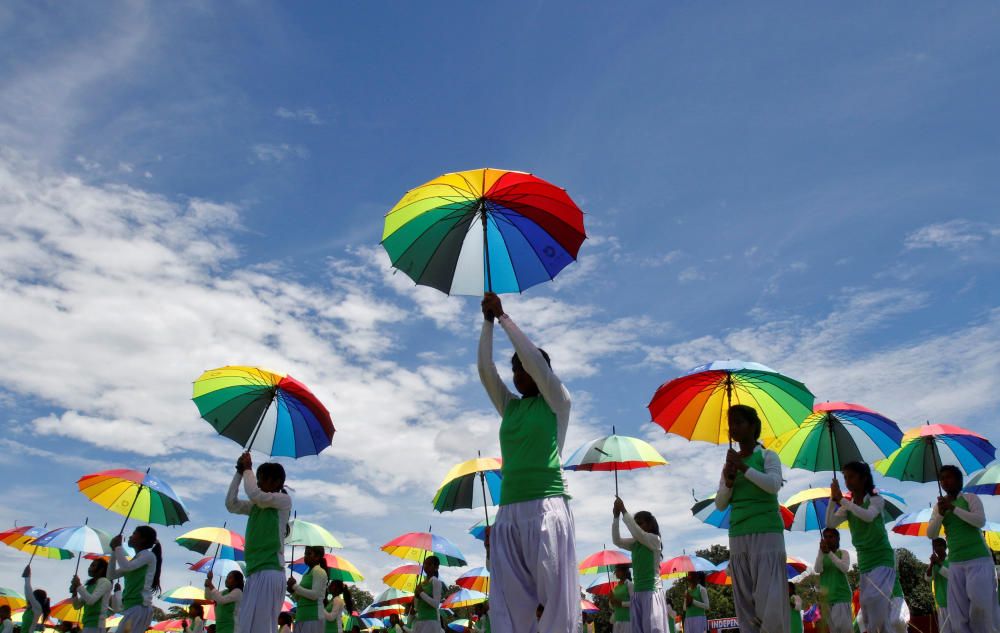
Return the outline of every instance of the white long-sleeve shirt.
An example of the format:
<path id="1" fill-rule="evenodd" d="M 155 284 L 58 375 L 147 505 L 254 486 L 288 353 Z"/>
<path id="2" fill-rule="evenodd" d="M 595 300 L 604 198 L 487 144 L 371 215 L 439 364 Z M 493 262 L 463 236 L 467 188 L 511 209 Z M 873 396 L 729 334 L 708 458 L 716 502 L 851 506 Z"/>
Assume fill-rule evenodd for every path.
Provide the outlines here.
<path id="1" fill-rule="evenodd" d="M 828 504 L 826 512 L 826 525 L 831 526 L 839 525 L 848 518 L 848 513 L 852 514 L 866 523 L 870 523 L 884 511 L 884 499 L 878 495 L 865 495 L 870 504 L 866 508 L 845 497 L 841 499 L 839 506 L 832 501 Z"/>
<path id="2" fill-rule="evenodd" d="M 293 589 L 293 595 L 300 596 L 307 599 L 321 602 L 326 593 L 328 573 L 321 567 L 317 565 L 311 569 L 309 573 L 313 575 L 312 587 L 308 589 L 302 587 L 301 583 L 296 583 Z"/>
<path id="3" fill-rule="evenodd" d="M 103 628 L 104 620 L 109 610 L 112 594 L 113 584 L 106 578 L 98 578 L 94 584 L 93 591 L 88 591 L 85 584 L 80 585 L 72 597 L 72 603 L 75 609 L 81 609 L 86 605 L 91 605 L 101 602 L 101 617 L 98 623 L 98 628 Z"/>
<path id="4" fill-rule="evenodd" d="M 279 536 L 281 543 L 285 541 L 290 516 L 292 509 L 292 501 L 290 496 L 283 492 L 263 492 L 258 487 L 254 473 L 249 468 L 241 474 L 237 472 L 234 477 L 227 492 L 225 503 L 226 509 L 231 513 L 236 514 L 249 515 L 254 505 L 264 508 L 275 508 L 278 512 L 278 525 L 282 532 Z M 276 552 L 281 567 L 285 566 L 283 547 Z M 241 481 L 248 499 L 244 500 L 237 498 Z"/>
<path id="5" fill-rule="evenodd" d="M 213 586 L 213 587 L 205 589 L 206 598 L 217 605 L 233 603 L 241 603 L 243 591 L 238 588 L 230 590 L 228 593 L 224 594 L 218 589 Z"/>
<path id="6" fill-rule="evenodd" d="M 539 350 L 508 316 L 504 315 L 496 319 L 507 334 L 524 369 L 534 381 L 538 388 L 540 394 L 556 416 L 558 448 L 561 453 L 569 423 L 571 407 L 571 399 L 568 391 L 553 371 Z M 503 416 L 509 402 L 517 397 L 512 393 L 498 373 L 493 358 L 493 322 L 484 319 L 478 353 L 478 369 L 482 383 L 498 413 Z"/>
<path id="7" fill-rule="evenodd" d="M 848 551 L 844 550 L 840 550 L 841 554 L 840 556 L 835 552 L 829 552 L 829 556 L 835 567 L 844 573 L 848 573 L 850 566 L 850 555 Z M 826 554 L 819 549 L 813 569 L 816 574 L 821 574 L 824 569 L 824 565 Z"/>
<path id="8" fill-rule="evenodd" d="M 777 494 L 782 486 L 782 472 L 780 459 L 775 452 L 758 445 L 753 452 L 761 451 L 763 455 L 764 471 L 759 471 L 753 468 L 748 468 L 744 473 L 746 479 L 764 491 L 773 494 Z M 716 508 L 723 511 L 729 506 L 732 495 L 732 488 L 727 485 L 725 477 L 721 476 L 715 499 Z"/>
<path id="9" fill-rule="evenodd" d="M 30 576 L 24 578 L 24 594 L 29 607 L 34 615 L 35 619 L 31 627 L 32 631 L 36 629 L 38 624 L 44 616 L 42 607 L 35 596 L 30 577 Z M 21 633 L 31 633 L 30 631 Z"/>
<path id="10" fill-rule="evenodd" d="M 709 608 L 709 599 L 707 589 L 704 585 L 698 585 L 697 589 L 699 590 L 699 599 L 692 598 L 691 605 L 697 608 L 703 609 L 707 611 Z"/>
<path id="11" fill-rule="evenodd" d="M 419 598 L 429 605 L 438 609 L 443 598 L 443 593 L 444 587 L 442 581 L 435 577 L 430 578 L 431 584 L 431 591 L 429 595 L 425 592 L 421 592 Z"/>
<path id="12" fill-rule="evenodd" d="M 969 510 L 965 510 L 956 506 L 952 510 L 956 517 L 976 528 L 981 530 L 986 525 L 986 518 L 984 508 L 981 501 L 977 495 L 968 493 L 960 493 L 960 496 L 965 499 L 969 506 Z M 944 517 L 939 512 L 936 502 L 932 507 L 932 511 L 927 530 L 927 537 L 931 539 L 936 538 L 940 535 Z"/>
<path id="13" fill-rule="evenodd" d="M 335 622 L 338 633 L 342 633 L 343 627 L 342 615 L 345 609 L 345 602 L 342 596 L 338 595 L 333 598 L 327 608 L 321 608 L 321 617 L 324 621 Z"/>
<path id="14" fill-rule="evenodd" d="M 653 533 L 647 532 L 637 525 L 632 515 L 627 511 L 622 513 L 620 517 L 615 517 L 612 524 L 612 542 L 617 546 L 630 552 L 633 546 L 638 543 L 651 550 L 653 555 L 656 587 L 660 587 L 659 572 L 662 556 L 662 542 L 660 536 Z M 622 537 L 620 533 L 620 525 L 619 518 L 624 522 L 632 537 Z"/>
<path id="15" fill-rule="evenodd" d="M 0 633 L 12 633 L 13 629 L 13 621 L 9 618 L 4 620 L 0 626 Z"/>
<path id="16" fill-rule="evenodd" d="M 107 578 L 112 579 L 124 577 L 127 573 L 146 566 L 146 572 L 142 591 L 143 605 L 149 607 L 152 603 L 153 590 L 152 586 L 156 568 L 156 558 L 152 551 L 148 549 L 138 551 L 132 559 L 127 559 L 123 546 L 119 546 L 112 552 Z"/>

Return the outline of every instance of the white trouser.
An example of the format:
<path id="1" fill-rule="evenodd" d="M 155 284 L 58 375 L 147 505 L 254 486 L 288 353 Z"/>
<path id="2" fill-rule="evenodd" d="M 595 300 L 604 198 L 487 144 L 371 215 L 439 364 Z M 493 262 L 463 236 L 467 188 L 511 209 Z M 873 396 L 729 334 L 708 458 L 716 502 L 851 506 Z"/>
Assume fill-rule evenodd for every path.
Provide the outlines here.
<path id="1" fill-rule="evenodd" d="M 952 633 L 991 633 L 997 631 L 1000 626 L 1000 610 L 998 606 L 996 572 L 991 558 L 983 557 L 963 562 L 951 562 L 949 566 L 948 591 L 948 613 L 950 621 L 950 629 Z"/>
<path id="2" fill-rule="evenodd" d="M 860 608 L 863 613 L 863 619 L 869 633 L 890 633 L 890 608 L 896 575 L 894 567 L 881 566 L 860 574 L 859 585 L 859 598 Z"/>
<path id="3" fill-rule="evenodd" d="M 828 610 L 823 610 L 822 615 L 823 619 L 827 621 L 828 633 L 852 633 L 853 629 L 853 615 L 850 603 L 835 603 L 830 605 Z"/>
<path id="4" fill-rule="evenodd" d="M 938 629 L 939 633 L 950 633 L 951 629 L 951 624 L 947 607 L 937 607 L 937 615 Z"/>
<path id="5" fill-rule="evenodd" d="M 129 608 L 122 613 L 122 619 L 119 624 L 117 631 L 124 633 L 145 633 L 150 626 L 153 615 L 153 611 L 151 606 L 138 605 Z"/>
<path id="6" fill-rule="evenodd" d="M 683 629 L 684 633 L 707 633 L 708 629 L 707 620 L 706 616 L 693 616 L 684 618 L 684 625 Z"/>
<path id="7" fill-rule="evenodd" d="M 892 598 L 890 605 L 890 611 L 889 630 L 895 633 L 907 633 L 908 625 L 910 618 L 910 614 L 908 606 L 904 598 L 896 596 Z"/>
<path id="8" fill-rule="evenodd" d="M 669 629 L 667 623 L 666 606 L 664 594 L 660 589 L 650 591 L 634 591 L 630 600 L 630 618 L 633 633 L 668 633 Z"/>
<path id="9" fill-rule="evenodd" d="M 632 633 L 633 631 L 631 622 L 618 622 L 616 621 L 612 623 L 612 633 Z"/>
<path id="10" fill-rule="evenodd" d="M 490 532 L 491 610 L 491 630 L 495 633 L 526 633 L 536 630 L 546 633 L 559 633 L 579 630 L 581 621 L 580 598 L 574 536 L 574 520 L 567 501 L 564 497 L 551 497 L 501 506 Z M 544 605 L 544 612 L 536 628 L 536 607 Z"/>
<path id="11" fill-rule="evenodd" d="M 310 620 L 308 621 L 296 621 L 294 624 L 294 633 L 324 633 L 325 625 L 325 621 L 319 620 Z"/>
<path id="12" fill-rule="evenodd" d="M 273 633 L 278 630 L 278 618 L 284 599 L 287 583 L 283 570 L 261 570 L 247 576 L 240 607 L 240 616 L 236 626 L 236 633 Z"/>
<path id="13" fill-rule="evenodd" d="M 414 633 L 441 633 L 442 629 L 441 630 L 440 620 L 416 620 L 411 630 Z"/>
<path id="14" fill-rule="evenodd" d="M 788 577 L 786 569 L 786 553 L 782 533 L 764 533 L 730 537 L 730 560 L 728 571 L 732 579 L 735 609 L 741 633 L 789 633 L 790 621 L 788 614 Z"/>

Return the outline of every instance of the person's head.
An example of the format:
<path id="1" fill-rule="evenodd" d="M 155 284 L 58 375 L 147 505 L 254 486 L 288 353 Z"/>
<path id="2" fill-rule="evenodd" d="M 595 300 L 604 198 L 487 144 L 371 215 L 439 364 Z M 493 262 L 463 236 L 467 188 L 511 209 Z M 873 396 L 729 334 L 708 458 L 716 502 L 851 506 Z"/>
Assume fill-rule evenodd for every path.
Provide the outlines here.
<path id="1" fill-rule="evenodd" d="M 623 581 L 631 580 L 631 573 L 629 564 L 622 563 L 615 566 L 615 576 L 619 581 Z"/>
<path id="2" fill-rule="evenodd" d="M 657 520 L 649 511 L 643 511 L 635 512 L 634 519 L 637 525 L 646 532 L 652 533 L 659 536 L 660 532 Z"/>
<path id="3" fill-rule="evenodd" d="M 686 577 L 686 581 L 688 585 L 693 587 L 698 585 L 698 576 L 697 572 L 692 571 L 687 573 Z"/>
<path id="4" fill-rule="evenodd" d="M 516 352 L 511 358 L 514 385 L 518 392 L 527 398 L 539 395 L 539 390 L 534 380 L 524 368 Z M 545 350 L 538 348 L 538 350 L 550 368 L 551 366 L 551 361 L 549 356 Z"/>
<path id="5" fill-rule="evenodd" d="M 98 557 L 91 561 L 90 565 L 88 567 L 88 574 L 91 580 L 95 580 L 106 577 L 108 569 L 108 561 L 103 558 Z"/>
<path id="6" fill-rule="evenodd" d="M 310 569 L 318 565 L 323 569 L 327 571 L 328 567 L 325 558 L 325 549 L 321 546 L 306 546 L 304 554 L 304 562 Z"/>
<path id="7" fill-rule="evenodd" d="M 11 619 L 11 609 L 9 605 L 2 605 L 0 608 L 0 621 L 7 620 Z"/>
<path id="8" fill-rule="evenodd" d="M 204 618 L 204 609 L 202 605 L 198 604 L 192 604 L 188 609 L 189 616 L 192 618 Z"/>
<path id="9" fill-rule="evenodd" d="M 162 565 L 162 550 L 160 544 L 157 539 L 157 533 L 155 529 L 148 525 L 141 525 L 136 527 L 128 541 L 129 546 L 138 551 L 149 549 L 154 555 L 156 560 L 156 564 L 152 587 L 155 592 L 160 592 L 160 581 Z"/>
<path id="10" fill-rule="evenodd" d="M 227 576 L 225 580 L 225 585 L 227 589 L 232 590 L 238 589 L 243 590 L 245 586 L 245 579 L 241 570 L 232 570 Z"/>
<path id="11" fill-rule="evenodd" d="M 953 465 L 944 465 L 940 467 L 938 478 L 943 490 L 950 495 L 957 495 L 961 490 L 964 484 L 963 474 L 959 468 Z"/>
<path id="12" fill-rule="evenodd" d="M 283 492 L 285 481 L 285 470 L 281 464 L 274 462 L 266 462 L 259 465 L 256 472 L 257 486 L 261 491 L 270 493 Z"/>
<path id="13" fill-rule="evenodd" d="M 867 463 L 859 461 L 853 461 L 843 466 L 842 471 L 844 478 L 846 487 L 851 491 L 852 495 L 856 495 L 853 501 L 860 504 L 864 495 L 874 496 L 876 492 L 873 477 L 870 466 Z"/>
<path id="14" fill-rule="evenodd" d="M 947 543 L 946 539 L 941 537 L 937 537 L 932 540 L 932 549 L 934 554 L 938 556 L 939 559 L 943 559 L 947 557 Z"/>
<path id="15" fill-rule="evenodd" d="M 794 583 L 789 581 L 788 584 L 788 596 L 792 596 L 796 594 L 796 587 Z"/>
<path id="16" fill-rule="evenodd" d="M 828 549 L 832 552 L 837 552 L 840 548 L 840 533 L 838 529 L 830 527 L 826 527 L 822 532 L 822 538 Z"/>
<path id="17" fill-rule="evenodd" d="M 289 611 L 284 611 L 279 614 L 278 618 L 278 622 L 279 626 L 291 626 L 293 621 L 292 615 Z"/>
<path id="18" fill-rule="evenodd" d="M 476 614 L 481 617 L 485 615 L 489 612 L 489 604 L 488 600 L 483 602 L 476 605 L 475 610 Z"/>
<path id="19" fill-rule="evenodd" d="M 34 589 L 33 594 L 36 600 L 42 606 L 42 616 L 41 621 L 44 622 L 49 619 L 51 607 L 50 600 L 46 591 L 42 589 Z"/>
<path id="20" fill-rule="evenodd" d="M 425 557 L 423 567 L 424 574 L 429 577 L 438 577 L 440 564 L 439 558 L 434 555 Z"/>
<path id="21" fill-rule="evenodd" d="M 729 432 L 732 440 L 739 443 L 744 443 L 757 441 L 761 434 L 762 424 L 756 409 L 747 405 L 743 405 L 738 404 L 730 407 L 728 413 Z"/>

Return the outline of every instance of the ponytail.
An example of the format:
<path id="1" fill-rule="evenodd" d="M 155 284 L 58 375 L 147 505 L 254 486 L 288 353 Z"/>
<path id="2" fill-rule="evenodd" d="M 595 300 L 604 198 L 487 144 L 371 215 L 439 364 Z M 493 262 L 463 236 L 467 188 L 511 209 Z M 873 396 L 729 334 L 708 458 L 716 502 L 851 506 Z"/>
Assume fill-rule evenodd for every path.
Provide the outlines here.
<path id="1" fill-rule="evenodd" d="M 158 596 L 162 590 L 160 585 L 163 556 L 162 555 L 162 548 L 160 542 L 157 540 L 150 549 L 153 553 L 156 559 L 156 566 L 152 584 L 152 589 Z"/>
<path id="2" fill-rule="evenodd" d="M 355 605 L 353 596 L 349 588 L 345 583 L 343 586 L 343 590 L 342 595 L 345 605 L 345 609 L 348 615 L 352 616 L 355 610 Z"/>
<path id="3" fill-rule="evenodd" d="M 40 621 L 44 628 L 44 624 L 49 618 L 51 610 L 51 604 L 50 599 L 45 591 L 41 589 L 34 589 L 33 594 L 42 609 L 42 616 Z"/>

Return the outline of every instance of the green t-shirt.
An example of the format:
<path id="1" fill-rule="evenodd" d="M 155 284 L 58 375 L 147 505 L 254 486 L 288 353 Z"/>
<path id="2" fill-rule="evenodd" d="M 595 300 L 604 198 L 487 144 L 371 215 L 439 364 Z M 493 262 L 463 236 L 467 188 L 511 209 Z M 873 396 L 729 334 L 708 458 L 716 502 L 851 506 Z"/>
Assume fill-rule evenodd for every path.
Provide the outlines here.
<path id="1" fill-rule="evenodd" d="M 416 604 L 416 617 L 417 621 L 436 621 L 438 618 L 438 609 L 429 604 L 422 598 L 415 597 L 414 600 Z M 427 578 L 421 583 L 420 587 L 423 592 L 429 595 L 433 595 L 433 579 Z"/>
<path id="2" fill-rule="evenodd" d="M 504 412 L 499 433 L 501 447 L 503 484 L 501 488 L 500 506 L 531 500 L 565 495 L 558 441 L 558 429 L 556 415 L 542 396 L 510 400 Z"/>
<path id="3" fill-rule="evenodd" d="M 300 595 L 296 595 L 296 602 L 297 607 L 296 614 L 296 622 L 310 622 L 319 620 L 319 601 Z M 316 567 L 312 567 L 307 574 L 302 576 L 299 583 L 302 588 L 308 590 L 312 589 L 315 581 L 315 576 L 314 574 Z"/>
<path id="4" fill-rule="evenodd" d="M 880 512 L 871 522 L 865 522 L 851 512 L 847 512 L 847 517 L 853 543 L 858 554 L 858 568 L 861 573 L 866 573 L 878 567 L 887 567 L 894 568 L 895 564 L 894 553 L 888 539 L 883 517 Z M 866 496 L 860 506 L 867 509 L 870 504 L 870 497 Z"/>
<path id="5" fill-rule="evenodd" d="M 35 624 L 36 616 L 32 608 L 28 605 L 25 609 L 22 615 L 21 622 L 21 633 L 27 633 L 32 630 L 32 628 Z"/>
<path id="6" fill-rule="evenodd" d="M 685 608 L 685 618 L 704 616 L 706 613 L 704 608 L 695 606 L 693 603 Z M 687 595 L 691 597 L 692 600 L 701 600 L 701 585 L 696 585 L 698 586 L 688 588 Z"/>
<path id="7" fill-rule="evenodd" d="M 657 579 L 659 571 L 656 567 L 654 554 L 652 550 L 637 541 L 631 547 L 632 557 L 633 575 L 634 579 L 633 586 L 633 591 L 640 592 L 656 590 Z"/>
<path id="8" fill-rule="evenodd" d="M 245 539 L 245 547 L 244 551 L 247 577 L 257 571 L 270 570 L 283 570 L 280 555 L 283 550 L 283 531 L 279 523 L 279 511 L 275 508 L 263 508 L 253 504 L 248 518 Z"/>
<path id="9" fill-rule="evenodd" d="M 82 610 L 82 628 L 97 628 L 102 618 L 105 617 L 105 607 L 106 601 L 102 598 L 91 604 L 84 603 Z M 107 584 L 110 591 L 111 587 L 111 582 L 105 578 L 91 579 L 85 586 L 88 593 L 94 593 L 98 587 L 98 585 Z"/>
<path id="10" fill-rule="evenodd" d="M 941 572 L 942 569 L 948 569 L 950 561 L 948 557 L 943 562 L 932 566 L 932 582 L 935 601 L 935 605 L 940 608 L 947 608 L 947 590 L 948 580 Z"/>
<path id="11" fill-rule="evenodd" d="M 629 592 L 626 582 L 620 582 L 612 589 L 612 595 L 621 602 L 629 602 Z M 615 606 L 613 612 L 613 622 L 630 622 L 630 608 L 627 606 Z"/>
<path id="12" fill-rule="evenodd" d="M 904 597 L 904 593 L 900 582 L 899 575 L 898 571 L 897 571 L 894 584 L 892 595 L 893 598 L 900 598 Z"/>
<path id="13" fill-rule="evenodd" d="M 790 633 L 803 633 L 803 622 L 801 610 L 796 608 L 794 604 L 790 604 Z"/>
<path id="14" fill-rule="evenodd" d="M 963 562 L 975 559 L 991 556 L 980 529 L 973 526 L 961 519 L 952 512 L 947 512 L 944 517 L 943 522 L 948 548 L 948 560 L 954 562 Z M 969 507 L 968 501 L 960 494 L 954 502 L 955 507 L 968 511 Z"/>
<path id="15" fill-rule="evenodd" d="M 785 529 L 781 518 L 777 494 L 766 492 L 748 479 L 743 471 L 738 471 L 732 488 L 729 536 L 768 533 L 780 533 Z M 743 460 L 748 467 L 761 472 L 764 471 L 764 452 L 758 445 L 752 453 Z"/>
<path id="16" fill-rule="evenodd" d="M 122 595 L 122 607 L 123 611 L 135 606 L 144 605 L 143 590 L 144 592 L 149 565 L 147 564 L 128 572 L 124 575 L 124 579 Z"/>
<path id="17" fill-rule="evenodd" d="M 821 598 L 829 604 L 850 603 L 852 599 L 852 593 L 847 574 L 836 567 L 831 555 L 827 552 L 824 556 L 823 567 L 819 581 Z M 842 549 L 836 552 L 838 557 L 842 556 Z"/>

